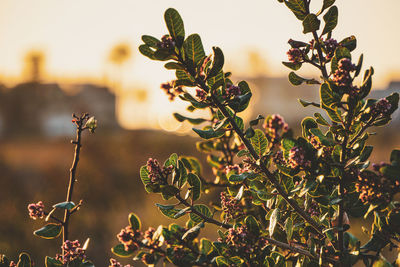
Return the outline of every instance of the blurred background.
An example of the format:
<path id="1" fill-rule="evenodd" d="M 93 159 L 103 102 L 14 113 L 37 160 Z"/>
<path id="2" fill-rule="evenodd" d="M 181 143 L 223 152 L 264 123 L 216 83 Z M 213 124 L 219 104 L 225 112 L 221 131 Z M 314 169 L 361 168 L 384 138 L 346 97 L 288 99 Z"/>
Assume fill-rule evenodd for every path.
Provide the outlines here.
<path id="1" fill-rule="evenodd" d="M 116 235 L 127 223 L 127 214 L 133 211 L 143 218 L 144 227 L 172 222 L 158 213 L 154 204 L 163 200 L 146 194 L 139 179 L 139 168 L 152 156 L 162 161 L 173 152 L 184 155 L 202 156 L 195 150 L 195 143 L 198 139 L 191 134 L 191 126 L 176 122 L 172 116 L 173 111 L 185 114 L 185 104 L 179 101 L 169 102 L 167 97 L 159 88 L 160 84 L 174 78 L 174 74 L 162 68 L 162 62 L 152 62 L 137 52 L 141 35 L 147 34 L 160 37 L 167 32 L 163 19 L 163 12 L 169 7 L 175 7 L 182 15 L 187 33 L 199 33 L 208 54 L 214 44 L 222 48 L 226 57 L 225 71 L 234 71 L 233 81 L 245 80 L 250 83 L 254 96 L 247 118 L 276 113 L 280 113 L 297 133 L 302 118 L 315 112 L 314 108 L 302 108 L 296 99 L 319 100 L 318 87 L 306 86 L 292 87 L 287 80 L 288 70 L 280 63 L 287 60 L 288 38 L 308 41 L 312 36 L 303 36 L 301 23 L 277 0 L 244 2 L 219 0 L 189 1 L 157 0 L 149 1 L 103 0 L 68 1 L 64 0 L 1 0 L 0 8 L 0 252 L 15 258 L 21 250 L 30 252 L 38 267 L 43 265 L 44 255 L 53 256 L 59 252 L 60 240 L 43 240 L 32 235 L 33 230 L 41 227 L 42 223 L 28 219 L 27 204 L 41 200 L 48 206 L 64 200 L 73 150 L 70 140 L 74 135 L 71 113 L 89 112 L 97 118 L 99 125 L 96 135 L 84 136 L 74 201 L 84 200 L 84 207 L 72 219 L 71 238 L 84 242 L 87 237 L 92 238 L 88 254 L 97 266 L 106 266 L 111 253 L 109 249 L 117 243 Z M 376 69 L 374 88 L 371 97 L 380 98 L 400 90 L 400 61 L 397 53 L 400 40 L 397 14 L 400 9 L 400 2 L 396 0 L 375 1 L 371 0 L 338 0 L 339 23 L 334 35 L 338 41 L 353 34 L 357 37 L 358 43 L 355 58 L 364 53 L 364 68 L 373 65 Z M 391 149 L 400 147 L 400 116 L 397 110 L 389 127 L 376 129 L 377 135 L 370 138 L 370 142 L 376 146 L 372 156 L 372 162 L 387 161 Z M 300 73 L 304 76 L 319 77 L 313 70 L 307 68 Z M 210 170 L 205 168 L 206 177 L 213 178 Z M 317 10 L 321 1 L 314 0 Z M 361 238 L 368 238 L 360 233 L 355 233 Z M 211 197 L 218 192 L 210 192 Z"/>

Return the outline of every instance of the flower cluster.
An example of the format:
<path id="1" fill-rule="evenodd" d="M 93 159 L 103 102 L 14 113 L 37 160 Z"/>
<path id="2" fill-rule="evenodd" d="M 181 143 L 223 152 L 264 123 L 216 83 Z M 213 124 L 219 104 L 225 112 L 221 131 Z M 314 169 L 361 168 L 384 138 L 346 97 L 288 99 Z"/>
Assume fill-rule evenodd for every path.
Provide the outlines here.
<path id="1" fill-rule="evenodd" d="M 227 175 L 231 172 L 234 172 L 235 174 L 239 174 L 243 173 L 243 169 L 237 164 L 233 164 L 235 165 L 229 165 L 225 167 L 225 171 Z"/>
<path id="2" fill-rule="evenodd" d="M 33 219 L 35 220 L 38 218 L 42 219 L 44 216 L 45 215 L 44 210 L 44 205 L 42 201 L 40 201 L 35 204 L 36 203 L 32 203 L 28 205 L 29 216 Z"/>
<path id="3" fill-rule="evenodd" d="M 153 239 L 154 233 L 155 233 L 155 229 L 151 227 L 149 227 L 148 230 L 146 230 L 144 234 L 144 238 L 143 242 L 147 247 L 151 247 L 153 249 L 159 248 L 160 246 L 161 245 L 159 240 L 155 239 Z M 150 251 L 152 251 L 151 249 Z"/>
<path id="4" fill-rule="evenodd" d="M 235 198 L 229 195 L 224 192 L 221 192 L 220 196 L 221 200 L 221 208 L 225 215 L 225 219 L 226 221 L 239 217 L 244 214 L 239 204 L 239 201 Z"/>
<path id="5" fill-rule="evenodd" d="M 350 87 L 352 83 L 352 79 L 350 75 L 350 72 L 354 71 L 357 67 L 352 63 L 350 59 L 346 58 L 343 58 L 339 60 L 338 65 L 338 69 L 333 73 L 333 77 L 332 80 L 339 86 L 346 87 Z"/>
<path id="6" fill-rule="evenodd" d="M 248 230 L 247 226 L 241 225 L 234 228 L 229 228 L 225 240 L 219 239 L 220 242 L 224 241 L 235 253 L 235 255 L 239 255 L 248 254 L 256 252 L 260 249 L 265 246 L 267 242 L 264 238 L 256 236 Z"/>
<path id="7" fill-rule="evenodd" d="M 374 116 L 384 115 L 388 114 L 391 108 L 391 104 L 390 103 L 387 99 L 383 98 L 384 99 L 381 99 L 377 102 L 375 104 L 371 109 L 371 114 Z"/>
<path id="8" fill-rule="evenodd" d="M 355 183 L 356 191 L 360 193 L 359 197 L 362 202 L 367 203 L 388 203 L 392 200 L 393 196 L 397 191 L 398 187 L 400 186 L 400 182 L 398 180 L 394 181 L 391 180 L 381 174 L 376 174 L 370 171 L 363 171 L 359 174 L 357 182 Z M 382 165 L 375 164 L 374 167 L 375 169 L 379 169 Z"/>
<path id="9" fill-rule="evenodd" d="M 316 136 L 309 136 L 308 138 L 311 145 L 317 150 L 318 150 L 318 155 L 326 159 L 330 157 L 332 153 L 333 149 L 333 147 L 325 146 L 324 147 Z"/>
<path id="10" fill-rule="evenodd" d="M 293 63 L 298 63 L 302 62 L 303 58 L 303 54 L 301 50 L 298 48 L 292 48 L 287 52 L 288 58 L 288 60 Z"/>
<path id="11" fill-rule="evenodd" d="M 196 91 L 196 97 L 201 101 L 205 101 L 207 97 L 207 93 L 202 89 L 197 88 Z"/>
<path id="12" fill-rule="evenodd" d="M 170 173 L 171 175 L 173 167 L 172 165 L 165 167 L 161 167 L 157 160 L 155 159 L 149 158 L 147 162 L 147 169 L 149 172 L 149 176 L 152 182 L 155 183 L 164 183 L 166 182 L 166 178 Z"/>
<path id="13" fill-rule="evenodd" d="M 139 239 L 141 237 L 142 233 L 138 230 L 133 230 L 131 226 L 128 226 L 123 229 L 122 228 L 120 232 L 117 236 L 119 242 L 123 244 L 126 251 L 133 251 L 137 250 L 140 246 L 141 242 Z"/>
<path id="14" fill-rule="evenodd" d="M 273 162 L 278 165 L 285 165 L 286 163 L 285 159 L 284 158 L 283 152 L 280 150 L 276 152 L 273 157 Z"/>
<path id="15" fill-rule="evenodd" d="M 263 128 L 265 128 L 267 136 L 269 137 L 271 142 L 275 144 L 279 143 L 280 138 L 280 134 L 281 134 L 288 131 L 289 130 L 289 126 L 279 114 L 273 114 L 265 120 L 264 125 L 263 123 Z"/>
<path id="16" fill-rule="evenodd" d="M 291 148 L 291 150 L 289 152 L 289 164 L 292 168 L 303 167 L 310 167 L 311 165 L 311 161 L 306 159 L 305 150 L 301 147 L 297 147 L 298 146 Z"/>
<path id="17" fill-rule="evenodd" d="M 307 209 L 307 213 L 311 216 L 319 216 L 320 214 L 320 209 L 318 203 L 316 201 L 312 200 L 309 204 Z"/>
<path id="18" fill-rule="evenodd" d="M 337 41 L 331 37 L 323 42 L 325 49 L 326 59 L 327 61 L 331 60 L 334 55 L 334 53 L 336 49 L 339 45 Z"/>
<path id="19" fill-rule="evenodd" d="M 181 86 L 175 86 L 174 80 L 170 82 L 162 83 L 161 86 L 161 90 L 162 88 L 169 97 L 169 100 L 172 101 L 174 100 L 176 96 L 181 95 L 179 94 L 183 93 L 183 90 Z"/>
<path id="20" fill-rule="evenodd" d="M 18 265 L 13 261 L 12 260 L 9 264 L 9 267 L 15 267 Z"/>
<path id="21" fill-rule="evenodd" d="M 132 267 L 132 266 L 128 264 L 129 265 L 126 265 L 122 266 L 118 261 L 112 258 L 110 259 L 110 263 L 109 267 Z"/>
<path id="22" fill-rule="evenodd" d="M 158 43 L 158 47 L 162 49 L 174 49 L 175 45 L 175 43 L 172 37 L 168 35 L 164 35 L 161 39 L 161 42 Z"/>
<path id="23" fill-rule="evenodd" d="M 62 261 L 64 265 L 65 264 L 66 264 L 73 261 L 77 259 L 83 260 L 86 258 L 85 251 L 81 246 L 78 240 L 73 241 L 67 240 L 66 240 L 61 247 L 64 252 L 64 256 L 58 255 L 57 254 L 56 259 Z"/>
<path id="24" fill-rule="evenodd" d="M 225 98 L 228 98 L 226 99 L 237 96 L 241 94 L 241 91 L 239 86 L 236 86 L 232 84 L 228 84 L 225 91 Z"/>

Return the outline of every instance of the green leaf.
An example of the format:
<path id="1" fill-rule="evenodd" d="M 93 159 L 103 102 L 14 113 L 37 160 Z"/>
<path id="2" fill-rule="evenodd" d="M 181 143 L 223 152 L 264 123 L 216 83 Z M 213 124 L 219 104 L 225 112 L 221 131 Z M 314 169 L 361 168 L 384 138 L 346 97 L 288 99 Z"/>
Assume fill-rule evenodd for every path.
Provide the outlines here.
<path id="1" fill-rule="evenodd" d="M 316 128 L 312 128 L 314 129 L 310 129 L 310 132 L 318 138 L 321 143 L 325 146 L 332 146 L 336 145 L 336 141 L 335 141 L 332 139 L 325 136 L 320 129 Z"/>
<path id="2" fill-rule="evenodd" d="M 30 256 L 26 253 L 21 253 L 19 256 L 19 260 L 17 264 L 17 267 L 31 267 L 32 265 L 31 266 L 31 261 Z"/>
<path id="3" fill-rule="evenodd" d="M 191 173 L 188 174 L 188 178 L 187 180 L 189 184 L 191 187 L 191 191 L 190 195 L 193 201 L 194 201 L 200 198 L 201 186 L 201 181 L 199 177 L 195 174 Z"/>
<path id="4" fill-rule="evenodd" d="M 386 259 L 382 258 L 378 260 L 374 262 L 375 263 L 371 266 L 374 267 L 393 267 L 393 265 L 389 263 Z"/>
<path id="5" fill-rule="evenodd" d="M 392 165 L 395 165 L 400 166 L 400 150 L 396 150 L 396 149 L 392 151 L 390 157 L 390 163 L 391 161 Z"/>
<path id="6" fill-rule="evenodd" d="M 287 238 L 287 240 L 289 243 L 292 237 L 293 231 L 293 221 L 289 216 L 288 219 L 286 221 L 285 226 L 285 230 Z"/>
<path id="7" fill-rule="evenodd" d="M 179 156 L 175 153 L 174 153 L 172 154 L 171 154 L 169 158 L 165 161 L 164 166 L 165 167 L 171 166 L 171 165 L 175 168 L 177 167 L 178 157 Z"/>
<path id="8" fill-rule="evenodd" d="M 64 264 L 60 261 L 51 257 L 46 256 L 45 261 L 45 266 L 48 267 L 62 267 L 63 265 Z"/>
<path id="9" fill-rule="evenodd" d="M 323 83 L 320 87 L 320 99 L 322 103 L 326 106 L 330 108 L 333 104 L 335 104 L 340 101 L 334 92 L 333 92 L 328 84 L 329 83 Z"/>
<path id="10" fill-rule="evenodd" d="M 315 118 L 307 117 L 303 119 L 301 123 L 302 129 L 302 135 L 305 139 L 306 138 L 311 134 L 309 130 L 313 128 L 317 128 L 318 126 L 317 122 L 313 119 Z M 294 145 L 294 141 L 290 140 L 291 141 L 290 148 L 286 149 L 284 145 L 285 150 L 290 150 Z M 288 141 L 284 141 L 286 142 L 288 142 Z M 290 139 L 285 139 L 288 140 Z"/>
<path id="11" fill-rule="evenodd" d="M 140 230 L 141 228 L 141 223 L 139 218 L 136 214 L 132 213 L 130 213 L 128 217 L 129 223 L 133 230 Z"/>
<path id="12" fill-rule="evenodd" d="M 316 118 L 316 122 L 320 124 L 321 125 L 326 126 L 330 126 L 330 125 L 320 113 L 314 113 L 314 115 Z"/>
<path id="13" fill-rule="evenodd" d="M 322 9 L 324 10 L 326 9 L 335 3 L 335 0 L 325 0 L 323 1 L 323 5 Z"/>
<path id="14" fill-rule="evenodd" d="M 300 63 L 288 62 L 282 62 L 283 65 L 295 71 L 299 70 L 301 68 L 302 64 L 300 61 Z"/>
<path id="15" fill-rule="evenodd" d="M 244 221 L 246 225 L 250 232 L 251 232 L 256 236 L 258 236 L 260 231 L 260 227 L 258 222 L 254 216 L 250 215 L 246 217 Z"/>
<path id="16" fill-rule="evenodd" d="M 217 138 L 223 136 L 225 133 L 225 131 L 223 130 L 214 131 L 212 128 L 205 130 L 203 130 L 192 128 L 200 137 L 204 139 L 208 139 Z"/>
<path id="17" fill-rule="evenodd" d="M 251 172 L 245 172 L 241 174 L 229 174 L 228 177 L 228 181 L 231 183 L 241 183 L 245 180 L 248 179 L 252 179 L 258 176 L 256 175 L 258 174 Z"/>
<path id="18" fill-rule="evenodd" d="M 350 52 L 354 50 L 355 50 L 356 46 L 357 46 L 357 42 L 356 37 L 352 35 L 352 36 L 346 38 L 342 40 L 339 44 L 344 47 L 348 49 Z"/>
<path id="19" fill-rule="evenodd" d="M 355 77 L 357 77 L 360 73 L 362 67 L 363 61 L 363 54 L 361 54 L 359 58 L 359 60 L 356 66 Z"/>
<path id="20" fill-rule="evenodd" d="M 229 259 L 224 257 L 225 256 L 217 256 L 216 259 L 217 266 L 230 266 Z"/>
<path id="21" fill-rule="evenodd" d="M 206 121 L 205 119 L 199 118 L 191 118 L 181 115 L 177 113 L 173 113 L 173 115 L 177 121 L 182 122 L 186 120 L 192 124 L 197 125 L 202 123 Z"/>
<path id="22" fill-rule="evenodd" d="M 255 131 L 255 135 L 250 139 L 252 146 L 253 144 L 254 149 L 258 155 L 262 155 L 264 154 L 266 150 L 268 145 L 268 141 L 264 133 L 264 132 L 259 129 L 256 129 Z"/>
<path id="23" fill-rule="evenodd" d="M 182 235 L 182 240 L 184 240 L 189 234 L 194 233 L 200 231 L 200 229 L 204 227 L 204 223 L 202 222 L 198 224 L 193 227 L 187 231 Z"/>
<path id="24" fill-rule="evenodd" d="M 290 72 L 288 77 L 290 82 L 291 82 L 292 85 L 296 86 L 300 85 L 307 80 L 299 76 L 293 72 Z"/>
<path id="25" fill-rule="evenodd" d="M 205 56 L 205 54 L 200 36 L 197 34 L 193 34 L 189 36 L 188 37 L 184 43 L 184 48 L 186 57 L 186 61 L 189 66 L 192 70 L 195 70 L 195 68 L 201 59 L 202 60 Z"/>
<path id="26" fill-rule="evenodd" d="M 338 109 L 336 107 L 334 108 L 330 108 L 323 104 L 322 103 L 322 108 L 325 109 L 328 114 L 328 115 L 332 121 L 339 123 L 343 122 L 342 121 L 341 118 L 341 114 L 340 114 Z"/>
<path id="27" fill-rule="evenodd" d="M 155 51 L 152 50 L 148 45 L 144 44 L 142 45 L 140 45 L 139 48 L 138 48 L 141 54 L 153 60 L 155 59 L 154 55 Z"/>
<path id="28" fill-rule="evenodd" d="M 280 216 L 280 212 L 279 208 L 275 208 L 277 209 L 274 209 L 269 220 L 269 233 L 270 237 L 272 237 L 274 233 L 276 226 Z"/>
<path id="29" fill-rule="evenodd" d="M 190 211 L 191 207 L 187 207 L 183 209 L 182 209 L 178 212 L 175 214 L 173 218 L 176 219 L 180 217 L 185 215 L 186 214 Z"/>
<path id="30" fill-rule="evenodd" d="M 69 210 L 75 207 L 75 206 L 74 202 L 70 201 L 66 202 L 64 202 L 58 203 L 54 205 L 53 204 L 53 208 L 56 208 Z"/>
<path id="31" fill-rule="evenodd" d="M 135 252 L 134 250 L 130 250 L 126 251 L 123 244 L 118 244 L 112 248 L 111 249 L 112 253 L 116 255 L 117 256 L 125 258 L 133 256 Z"/>
<path id="32" fill-rule="evenodd" d="M 319 30 L 320 25 L 320 21 L 315 14 L 308 14 L 303 21 L 303 33 L 305 34 L 311 32 L 313 32 Z"/>
<path id="33" fill-rule="evenodd" d="M 201 254 L 206 255 L 210 254 L 211 251 L 212 253 L 213 247 L 211 241 L 207 239 L 203 238 L 200 241 L 200 250 Z"/>
<path id="34" fill-rule="evenodd" d="M 385 166 L 381 168 L 380 167 L 380 172 L 382 172 L 384 176 L 385 176 L 393 180 L 394 181 L 399 179 L 400 175 L 400 166 L 394 166 L 388 165 L 390 166 Z"/>
<path id="35" fill-rule="evenodd" d="M 208 206 L 207 206 L 203 204 L 197 204 L 193 206 L 193 210 L 194 209 L 206 217 L 211 218 L 212 216 L 212 214 Z M 193 212 L 191 213 L 190 214 L 190 219 L 197 223 L 199 223 L 203 221 L 203 218 L 202 218 L 198 215 Z"/>
<path id="36" fill-rule="evenodd" d="M 224 56 L 222 50 L 218 47 L 213 47 L 214 54 L 214 58 L 212 66 L 210 71 L 207 76 L 207 79 L 215 76 L 222 70 L 224 63 Z"/>
<path id="37" fill-rule="evenodd" d="M 158 45 L 161 41 L 158 39 L 152 36 L 147 35 L 143 35 L 142 37 L 142 41 L 147 45 L 150 47 L 157 49 L 158 47 Z"/>
<path id="38" fill-rule="evenodd" d="M 61 234 L 62 230 L 62 226 L 60 224 L 50 223 L 35 231 L 34 232 L 35 235 L 45 239 L 53 239 L 57 237 Z"/>
<path id="39" fill-rule="evenodd" d="M 173 197 L 177 194 L 179 193 L 179 189 L 172 185 L 161 185 L 160 187 L 163 199 L 167 200 Z"/>
<path id="40" fill-rule="evenodd" d="M 175 205 L 164 205 L 156 203 L 157 208 L 158 207 L 162 214 L 166 216 L 167 217 L 172 218 L 174 219 L 184 215 L 184 213 L 175 217 L 175 216 L 183 210 L 179 209 L 175 209 L 174 206 Z"/>
<path id="41" fill-rule="evenodd" d="M 288 151 L 296 145 L 296 142 L 294 140 L 286 138 L 285 138 L 283 139 L 282 139 L 281 143 L 284 150 Z"/>
<path id="42" fill-rule="evenodd" d="M 373 148 L 373 146 L 365 146 L 361 153 L 360 158 L 360 162 L 364 162 L 364 161 L 368 160 L 368 159 L 370 156 L 372 152 Z"/>
<path id="43" fill-rule="evenodd" d="M 172 71 L 172 69 L 179 70 L 184 70 L 185 68 L 182 64 L 174 62 L 169 62 L 167 63 L 163 66 L 167 69 L 171 69 Z"/>
<path id="44" fill-rule="evenodd" d="M 164 18 L 169 32 L 171 37 L 175 40 L 176 45 L 179 49 L 182 45 L 184 40 L 185 34 L 184 26 L 183 21 L 178 11 L 172 8 L 168 8 L 170 9 L 167 9 L 164 15 Z"/>
<path id="45" fill-rule="evenodd" d="M 151 180 L 149 176 L 149 172 L 146 165 L 145 165 L 140 168 L 140 176 L 142 181 L 144 185 L 150 184 L 151 182 Z"/>
<path id="46" fill-rule="evenodd" d="M 338 20 L 338 9 L 336 6 L 332 6 L 328 11 L 323 17 L 323 18 L 325 22 L 325 26 L 323 30 L 322 35 L 323 35 L 330 32 L 337 26 Z"/>
<path id="47" fill-rule="evenodd" d="M 284 2 L 289 9 L 293 12 L 297 19 L 302 20 L 306 17 L 306 11 L 303 0 L 285 0 Z"/>

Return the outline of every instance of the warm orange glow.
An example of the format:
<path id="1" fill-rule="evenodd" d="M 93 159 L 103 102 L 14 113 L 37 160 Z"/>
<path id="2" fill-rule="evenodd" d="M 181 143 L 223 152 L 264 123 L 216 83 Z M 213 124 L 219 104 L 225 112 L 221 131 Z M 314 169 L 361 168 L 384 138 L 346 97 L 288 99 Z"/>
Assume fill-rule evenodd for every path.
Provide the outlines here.
<path id="1" fill-rule="evenodd" d="M 179 10 L 183 17 L 187 32 L 198 32 L 202 37 L 206 51 L 210 52 L 211 46 L 218 45 L 224 50 L 227 60 L 226 66 L 236 73 L 243 74 L 268 72 L 268 75 L 277 76 L 285 75 L 288 71 L 279 63 L 287 59 L 285 53 L 288 47 L 285 43 L 290 38 L 306 40 L 300 33 L 296 18 L 276 1 L 255 1 L 250 4 L 245 2 L 217 1 L 206 0 L 197 5 L 190 1 L 155 0 L 151 1 L 131 1 L 121 0 L 109 1 L 87 0 L 83 1 L 51 0 L 32 1 L 28 0 L 1 0 L 0 5 L 0 73 L 1 83 L 10 84 L 26 80 L 23 60 L 29 51 L 42 51 L 45 59 L 43 77 L 48 81 L 54 81 L 62 83 L 89 82 L 111 86 L 118 95 L 118 116 L 122 125 L 128 128 L 148 128 L 159 127 L 156 121 L 161 121 L 160 126 L 166 129 L 173 129 L 162 116 L 171 117 L 170 112 L 182 106 L 170 104 L 164 95 L 160 94 L 159 85 L 166 80 L 173 79 L 173 73 L 167 73 L 159 62 L 152 62 L 137 53 L 141 34 L 151 34 L 158 37 L 166 32 L 162 16 L 165 9 L 171 6 Z M 398 0 L 375 1 L 370 0 L 337 1 L 340 15 L 336 36 L 340 39 L 352 33 L 358 37 L 358 51 L 365 53 L 365 67 L 372 65 L 376 68 L 375 87 L 384 88 L 390 79 L 399 77 L 400 63 L 396 55 L 400 41 L 398 30 L 398 14 L 400 4 Z M 148 90 L 147 97 L 135 97 L 135 90 Z M 127 49 L 113 58 L 111 51 L 118 51 L 118 44 Z M 125 63 L 118 68 L 112 66 L 110 59 L 115 63 Z M 252 50 L 249 61 L 248 48 Z M 253 51 L 260 51 L 260 56 Z"/>

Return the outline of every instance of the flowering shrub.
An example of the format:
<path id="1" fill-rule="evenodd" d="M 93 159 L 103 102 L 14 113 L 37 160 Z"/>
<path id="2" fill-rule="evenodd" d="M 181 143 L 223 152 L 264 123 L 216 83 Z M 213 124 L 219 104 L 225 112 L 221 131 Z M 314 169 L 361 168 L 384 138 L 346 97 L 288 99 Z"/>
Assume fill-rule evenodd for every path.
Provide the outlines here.
<path id="1" fill-rule="evenodd" d="M 82 133 L 87 130 L 93 134 L 97 126 L 97 120 L 93 117 L 86 113 L 79 116 L 73 114 L 72 122 L 76 127 L 76 139 L 70 142 L 75 146 L 75 151 L 72 165 L 70 171 L 69 183 L 68 185 L 66 201 L 59 203 L 53 205 L 50 211 L 47 210 L 42 200 L 28 205 L 29 216 L 33 219 L 44 219 L 47 224 L 33 233 L 37 236 L 46 239 L 55 239 L 62 235 L 61 254 L 57 254 L 54 258 L 47 256 L 45 260 L 46 267 L 68 266 L 73 267 L 87 267 L 94 266 L 86 257 L 85 253 L 89 243 L 88 238 L 82 247 L 78 240 L 73 241 L 69 239 L 69 226 L 71 215 L 80 209 L 82 203 L 82 199 L 77 205 L 72 201 L 73 191 L 76 180 L 76 175 L 82 143 Z M 7 267 L 11 266 L 26 267 L 34 266 L 34 262 L 27 253 L 20 253 L 18 263 L 8 260 L 5 255 L 0 255 L 0 267 Z M 64 213 L 63 219 L 55 215 L 58 210 Z M 48 223 L 49 220 L 53 222 Z"/>
<path id="2" fill-rule="evenodd" d="M 312 40 L 306 42 L 289 39 L 288 61 L 282 64 L 293 70 L 289 75 L 289 81 L 295 86 L 303 83 L 319 85 L 320 103 L 299 100 L 304 107 L 315 106 L 322 111 L 301 121 L 302 135 L 296 138 L 282 117 L 276 114 L 264 117 L 260 115 L 246 123 L 239 115 L 248 107 L 252 94 L 246 81 L 235 82 L 231 80 L 231 73 L 223 71 L 224 55 L 220 48 L 213 46 L 213 54 L 206 56 L 199 34 L 192 34 L 186 37 L 183 22 L 178 12 L 170 7 L 165 13 L 165 20 L 169 33 L 159 39 L 144 34 L 143 43 L 139 48 L 140 52 L 152 60 L 167 61 L 165 67 L 176 72 L 176 80 L 160 85 L 171 101 L 178 97 L 189 104 L 188 111 L 201 109 L 210 111 L 209 118 L 194 118 L 175 113 L 175 117 L 179 122 L 187 121 L 197 126 L 193 130 L 202 140 L 196 144 L 197 149 L 207 155 L 207 162 L 214 175 L 213 179 L 206 178 L 199 160 L 193 157 L 173 154 L 162 163 L 151 157 L 139 171 L 146 192 L 161 195 L 164 200 L 175 200 L 156 205 L 162 214 L 172 219 L 187 218 L 186 225 L 171 224 L 143 230 L 138 216 L 131 212 L 128 217 L 128 225 L 117 234 L 118 243 L 111 250 L 118 257 L 131 257 L 148 265 L 161 262 L 184 266 L 350 266 L 360 263 L 369 266 L 394 266 L 380 254 L 385 247 L 392 249 L 400 239 L 400 202 L 396 201 L 400 183 L 400 150 L 393 150 L 388 161 L 370 165 L 369 158 L 374 147 L 367 145 L 370 127 L 387 125 L 398 106 L 399 95 L 395 93 L 380 100 L 368 98 L 372 85 L 373 68 L 366 70 L 359 85 L 354 81 L 361 73 L 363 55 L 355 65 L 352 58 L 357 42 L 355 37 L 351 36 L 339 42 L 332 37 L 338 18 L 338 9 L 334 4 L 335 0 L 323 0 L 321 9 L 315 13 L 309 9 L 311 0 L 277 0 L 286 5 L 303 24 L 303 34 L 312 34 Z M 72 196 L 81 145 L 81 133 L 86 130 L 94 132 L 98 122 L 84 114 L 73 118 L 73 122 L 77 128 L 77 138 L 73 141 L 75 152 L 66 201 L 54 205 L 50 212 L 42 201 L 28 205 L 29 216 L 33 219 L 53 220 L 33 233 L 42 238 L 56 238 L 62 234 L 61 254 L 54 257 L 46 257 L 46 266 L 94 266 L 86 258 L 87 240 L 82 247 L 80 242 L 69 238 L 69 220 L 82 204 L 72 202 Z M 371 238 L 363 245 L 350 231 L 352 218 L 373 218 L 372 225 L 364 230 Z M 0 254 L 0 267 L 34 265 L 27 253 L 21 253 L 17 264 Z M 317 78 L 304 78 L 295 73 L 305 64 L 310 64 L 320 71 L 321 76 Z M 218 226 L 218 239 L 199 238 L 202 229 L 210 224 Z M 217 203 L 204 203 L 200 197 L 212 190 L 217 190 Z M 123 266 L 118 260 L 111 258 L 109 267 Z M 55 215 L 57 210 L 64 211 L 63 220 Z"/>
<path id="3" fill-rule="evenodd" d="M 215 176 L 213 180 L 205 177 L 202 166 L 196 158 L 173 154 L 162 163 L 152 158 L 140 170 L 141 179 L 147 192 L 161 195 L 164 200 L 176 199 L 174 201 L 156 205 L 162 214 L 172 219 L 187 217 L 187 222 L 183 226 L 173 223 L 143 232 L 139 218 L 133 212 L 129 216 L 129 225 L 118 234 L 119 243 L 112 250 L 116 256 L 132 257 L 149 265 L 162 261 L 182 266 L 350 266 L 360 262 L 368 266 L 392 266 L 380 253 L 384 247 L 394 247 L 400 239 L 400 203 L 393 197 L 399 192 L 400 174 L 400 150 L 393 150 L 388 163 L 375 164 L 370 168 L 369 157 L 374 147 L 367 145 L 369 128 L 390 123 L 392 113 L 398 108 L 399 95 L 395 93 L 383 99 L 377 100 L 367 98 L 372 88 L 373 67 L 366 70 L 360 84 L 354 82 L 361 72 L 363 56 L 354 64 L 352 58 L 357 42 L 353 35 L 339 42 L 331 36 L 338 19 L 338 9 L 332 0 L 324 0 L 318 12 L 310 10 L 310 0 L 278 0 L 286 5 L 303 24 L 303 34 L 312 34 L 312 40 L 303 42 L 289 39 L 288 61 L 282 64 L 293 70 L 289 75 L 289 81 L 295 86 L 303 83 L 319 85 L 320 103 L 299 100 L 304 107 L 313 105 L 322 111 L 302 120 L 302 136 L 296 138 L 283 118 L 276 114 L 264 117 L 260 115 L 246 124 L 239 114 L 248 107 L 252 94 L 246 81 L 235 82 L 231 80 L 231 73 L 223 71 L 224 57 L 220 48 L 213 46 L 213 54 L 206 55 L 199 34 L 186 35 L 183 22 L 178 12 L 170 7 L 165 13 L 165 20 L 169 33 L 160 39 L 145 34 L 142 38 L 144 43 L 139 48 L 140 52 L 152 60 L 167 61 L 164 68 L 175 71 L 176 80 L 161 85 L 172 101 L 177 97 L 189 104 L 188 111 L 201 109 L 210 111 L 210 118 L 194 118 L 175 113 L 175 117 L 179 122 L 187 121 L 197 126 L 193 131 L 203 139 L 196 144 L 197 149 L 207 155 L 207 161 Z M 367 231 L 371 239 L 364 245 L 348 231 L 352 227 L 351 218 L 374 217 L 373 223 Z M 316 78 L 303 78 L 296 73 L 305 64 L 310 64 L 320 71 L 321 76 Z M 211 223 L 219 227 L 217 240 L 199 238 L 202 229 Z M 211 190 L 219 191 L 218 203 L 207 204 L 201 201 L 201 196 Z M 112 258 L 112 266 L 119 266 Z"/>

